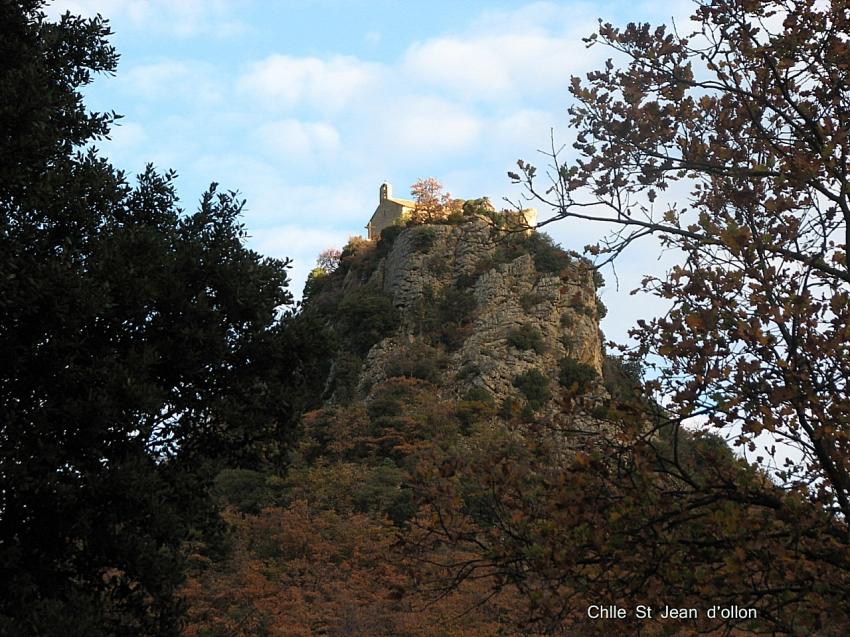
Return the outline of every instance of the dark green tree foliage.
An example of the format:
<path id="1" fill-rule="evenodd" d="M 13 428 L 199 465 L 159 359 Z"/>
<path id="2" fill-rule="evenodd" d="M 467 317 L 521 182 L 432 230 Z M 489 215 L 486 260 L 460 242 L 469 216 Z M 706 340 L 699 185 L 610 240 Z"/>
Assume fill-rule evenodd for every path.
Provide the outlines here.
<path id="1" fill-rule="evenodd" d="M 507 341 L 510 346 L 522 351 L 532 350 L 540 355 L 546 351 L 546 345 L 542 335 L 538 329 L 532 325 L 524 325 L 523 327 L 512 329 L 507 336 Z"/>
<path id="2" fill-rule="evenodd" d="M 569 389 L 573 389 L 582 394 L 592 382 L 597 379 L 596 371 L 589 365 L 578 361 L 570 357 L 564 357 L 559 362 L 559 381 L 562 386 Z"/>
<path id="3" fill-rule="evenodd" d="M 480 216 L 491 217 L 494 210 L 494 208 L 488 197 L 482 197 L 477 199 L 467 200 L 462 204 L 462 212 L 464 216 Z"/>
<path id="4" fill-rule="evenodd" d="M 527 234 L 523 232 L 505 232 L 504 224 L 505 215 L 494 213 L 492 217 L 498 245 L 494 259 L 495 263 L 507 263 L 525 254 L 531 254 L 538 272 L 557 275 L 561 274 L 564 269 L 576 262 L 577 258 L 564 250 L 548 235 L 542 232 L 534 232 Z"/>
<path id="5" fill-rule="evenodd" d="M 217 465 L 264 465 L 281 457 L 291 417 L 294 376 L 308 373 L 276 313 L 290 302 L 285 262 L 263 259 L 243 246 L 244 231 L 237 221 L 242 205 L 233 193 L 218 193 L 214 185 L 203 197 L 198 212 L 186 216 L 178 209 L 171 174 L 159 174 L 149 167 L 134 186 L 84 145 L 105 135 L 115 116 L 86 113 L 79 91 L 98 72 L 113 72 L 118 58 L 106 39 L 110 32 L 103 19 L 84 20 L 65 15 L 56 25 L 46 22 L 38 1 L 0 4 L 0 370 L 0 635 L 169 635 L 178 633 L 181 606 L 172 593 L 181 581 L 181 545 L 210 533 L 214 510 L 204 494 L 204 472 Z"/>
<path id="6" fill-rule="evenodd" d="M 340 331 L 356 352 L 361 355 L 367 354 L 370 348 L 382 338 L 391 333 L 398 325 L 400 319 L 398 311 L 393 304 L 391 298 L 380 290 L 369 286 L 354 289 L 345 295 L 338 307 L 342 323 Z"/>
<path id="7" fill-rule="evenodd" d="M 320 387 L 331 373 L 332 385 L 338 386 L 342 380 L 348 395 L 360 365 L 360 361 L 374 344 L 391 333 L 398 327 L 400 316 L 390 296 L 369 281 L 380 258 L 375 243 L 355 237 L 341 251 L 337 268 L 318 277 L 314 276 L 306 283 L 302 311 L 292 319 L 294 324 L 310 325 L 313 336 L 307 342 L 307 349 L 313 351 L 314 371 L 322 369 L 313 379 Z M 335 358 L 338 364 L 346 357 L 343 371 L 338 365 L 332 371 L 331 363 Z M 346 379 L 338 378 L 341 371 L 345 372 Z"/>
<path id="8" fill-rule="evenodd" d="M 436 291 L 430 287 L 426 287 L 423 296 L 413 311 L 415 318 L 417 332 L 422 336 L 429 337 L 434 345 L 443 347 L 450 351 L 458 349 L 470 334 L 475 316 L 476 303 L 475 298 L 468 290 L 469 283 L 468 278 L 464 277 L 453 285 L 444 287 Z"/>
<path id="9" fill-rule="evenodd" d="M 494 396 L 487 390 L 483 388 L 472 386 L 457 404 L 455 411 L 455 415 L 461 423 L 461 431 L 465 434 L 469 433 L 473 424 L 493 417 L 496 413 L 496 406 Z"/>
<path id="10" fill-rule="evenodd" d="M 404 226 L 398 225 L 392 225 L 385 228 L 381 231 L 378 246 L 379 249 L 384 252 L 378 256 L 385 256 L 393 246 L 396 239 L 404 229 Z"/>
<path id="11" fill-rule="evenodd" d="M 554 274 L 560 274 L 565 268 L 573 263 L 574 259 L 557 244 L 554 241 L 550 236 L 544 233 L 533 232 L 525 237 L 525 241 L 526 249 L 533 253 L 536 269 L 540 272 L 544 272 Z"/>
<path id="12" fill-rule="evenodd" d="M 410 474 L 424 455 L 430 455 L 442 446 L 456 444 L 460 425 L 449 401 L 434 400 L 434 386 L 429 382 L 407 377 L 394 377 L 375 387 L 368 402 L 353 401 L 348 405 L 329 405 L 305 415 L 302 422 L 303 434 L 293 458 L 293 464 L 287 480 L 291 488 L 280 501 L 287 504 L 300 499 L 323 503 L 325 507 L 342 512 L 353 511 L 386 515 L 397 524 L 405 523 L 414 513 L 409 482 Z"/>
<path id="13" fill-rule="evenodd" d="M 77 88 L 89 83 L 93 73 L 112 73 L 119 57 L 105 39 L 111 33 L 105 23 L 99 20 L 86 20 L 66 14 L 57 24 L 46 23 L 38 16 L 43 0 L 17 0 L 0 3 L 0 124 L 0 185 L 4 202 L 11 196 L 21 196 L 31 191 L 52 165 L 66 160 L 74 147 L 105 136 L 116 114 L 87 113 Z"/>
<path id="14" fill-rule="evenodd" d="M 603 378 L 605 387 L 613 399 L 620 401 L 640 400 L 642 396 L 640 389 L 643 376 L 643 372 L 640 361 L 609 354 L 604 357 L 603 364 Z"/>
<path id="15" fill-rule="evenodd" d="M 308 275 L 303 291 L 302 296 L 304 302 L 309 302 L 309 300 L 321 293 L 328 280 L 327 273 L 318 268 L 314 268 Z"/>
<path id="16" fill-rule="evenodd" d="M 437 306 L 438 330 L 439 340 L 450 350 L 455 350 L 459 348 L 471 331 L 476 305 L 474 296 L 465 291 L 453 286 L 444 288 L 440 293 Z"/>
<path id="17" fill-rule="evenodd" d="M 256 471 L 248 469 L 235 468 L 222 470 L 215 478 L 211 490 L 213 495 L 220 500 L 222 504 L 231 506 L 241 513 L 258 514 L 262 508 L 274 504 L 282 489 L 283 480 L 279 476 L 271 475 L 267 472 Z"/>
<path id="18" fill-rule="evenodd" d="M 437 238 L 437 234 L 435 229 L 431 227 L 419 227 L 411 237 L 410 242 L 414 250 L 421 252 L 427 252 L 434 244 Z"/>
<path id="19" fill-rule="evenodd" d="M 527 403 L 530 409 L 535 410 L 540 408 L 551 398 L 552 394 L 549 385 L 549 378 L 537 369 L 531 369 L 515 377 L 514 385 L 520 390 L 527 399 Z"/>
<path id="20" fill-rule="evenodd" d="M 388 361 L 385 367 L 385 372 L 388 378 L 397 377 L 415 378 L 437 384 L 440 378 L 440 369 L 443 364 L 443 360 L 438 350 L 424 343 L 415 343 L 403 348 L 399 349 Z"/>

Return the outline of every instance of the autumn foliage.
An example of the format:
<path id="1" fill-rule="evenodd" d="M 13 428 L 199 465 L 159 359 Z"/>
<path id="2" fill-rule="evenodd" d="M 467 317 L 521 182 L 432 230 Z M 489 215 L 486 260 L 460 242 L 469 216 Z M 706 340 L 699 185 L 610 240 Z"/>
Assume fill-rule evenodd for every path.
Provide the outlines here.
<path id="1" fill-rule="evenodd" d="M 441 183 L 434 177 L 419 179 L 411 186 L 411 194 L 414 198 L 415 206 L 410 219 L 419 223 L 427 223 L 442 219 L 454 214 L 460 214 L 464 201 L 452 198 L 450 193 L 445 192 Z"/>
<path id="2" fill-rule="evenodd" d="M 555 422 L 509 411 L 507 423 L 491 408 L 472 409 L 423 379 L 397 378 L 372 389 L 371 400 L 313 411 L 303 419 L 303 436 L 283 488 L 258 518 L 235 519 L 246 565 L 198 574 L 190 587 L 201 626 L 237 621 L 240 613 L 210 601 L 205 592 L 238 586 L 239 578 L 262 572 L 253 608 L 281 635 L 297 629 L 332 634 L 612 634 L 610 625 L 587 621 L 590 603 L 701 609 L 695 619 L 638 621 L 633 615 L 615 627 L 623 635 L 842 635 L 850 633 L 850 400 L 850 298 L 848 264 L 850 121 L 850 16 L 842 4 L 787 0 L 705 0 L 695 4 L 695 32 L 686 36 L 665 27 L 602 25 L 587 44 L 610 47 L 618 59 L 572 83 L 575 156 L 566 160 L 553 144 L 549 182 L 540 188 L 536 167 L 521 161 L 513 179 L 557 211 L 556 219 L 614 224 L 614 232 L 589 250 L 606 263 L 651 234 L 682 258 L 666 277 L 645 279 L 642 290 L 667 299 L 672 309 L 660 318 L 639 320 L 633 334 L 637 345 L 613 373 L 606 367 L 607 399 L 583 405 L 584 372 L 565 363 L 560 387 L 531 376 L 518 377 L 518 389 L 528 396 L 545 388 L 561 403 L 565 417 Z M 261 561 L 251 528 L 286 521 L 302 552 L 286 553 L 289 539 L 266 530 L 279 552 Z M 432 221 L 450 201 L 432 179 L 414 185 L 419 220 Z M 754 617 L 709 617 L 710 606 L 752 608 Z M 650 370 L 646 383 L 632 372 L 641 360 Z M 513 339 L 519 352 L 534 343 Z"/>
<path id="3" fill-rule="evenodd" d="M 518 596 L 507 591 L 493 600 L 494 581 L 486 579 L 465 582 L 450 591 L 443 587 L 445 572 L 428 563 L 463 560 L 469 556 L 447 546 L 413 554 L 404 551 L 401 537 L 417 524 L 411 482 L 414 468 L 424 456 L 431 457 L 457 444 L 459 423 L 449 403 L 433 402 L 434 386 L 420 380 L 397 378 L 380 388 L 370 406 L 330 407 L 305 415 L 303 441 L 289 477 L 258 514 L 241 514 L 231 504 L 224 516 L 234 529 L 232 551 L 225 562 L 214 563 L 197 556 L 191 578 L 184 592 L 190 604 L 188 637 L 216 635 L 409 635 L 413 636 L 512 635 L 520 604 Z"/>
<path id="4" fill-rule="evenodd" d="M 142 172 L 135 187 L 94 151 L 76 152 L 107 135 L 117 115 L 86 112 L 80 92 L 96 72 L 113 72 L 117 59 L 104 18 L 47 20 L 39 0 L 0 4 L 6 58 L 0 71 L 6 136 L 0 135 L 0 352 L 0 477 L 0 635 L 22 635 L 346 636 L 677 635 L 850 635 L 850 170 L 850 13 L 844 3 L 806 0 L 697 0 L 690 35 L 678 28 L 601 24 L 586 44 L 609 47 L 614 58 L 571 85 L 572 156 L 552 145 L 545 186 L 527 161 L 510 177 L 556 211 L 554 221 L 609 224 L 614 231 L 587 250 L 604 265 L 649 236 L 681 257 L 668 274 L 644 279 L 641 289 L 670 304 L 664 316 L 636 320 L 632 348 L 605 357 L 603 372 L 565 356 L 553 378 L 536 369 L 516 373 L 511 396 L 497 397 L 481 386 L 458 387 L 474 361 L 461 361 L 452 390 L 440 383 L 478 323 L 475 278 L 530 256 L 538 274 L 555 282 L 591 265 L 538 233 L 507 232 L 490 256 L 441 289 L 428 285 L 403 313 L 379 280 L 402 226 L 321 253 L 295 312 L 284 260 L 265 259 L 245 247 L 239 196 L 210 187 L 194 214 L 178 209 L 173 173 Z M 459 202 L 431 177 L 414 183 L 413 225 L 490 219 L 493 233 L 511 230 L 510 219 L 483 199 Z M 633 615 L 615 625 L 588 620 L 589 604 L 701 609 L 698 618 L 640 621 Z M 548 347 L 541 334 L 520 321 L 503 338 L 516 358 L 540 355 Z M 399 335 L 378 376 L 363 373 L 375 344 Z M 410 229 L 408 246 L 422 256 L 439 236 L 427 226 Z M 710 606 L 752 609 L 756 616 L 708 616 Z M 539 303 L 529 291 L 516 299 L 526 313 Z"/>
<path id="5" fill-rule="evenodd" d="M 601 476 L 624 466 L 632 470 L 615 490 L 644 502 L 645 519 L 620 527 L 631 515 L 618 509 L 605 527 L 611 536 L 600 555 L 616 554 L 617 543 L 630 547 L 640 563 L 625 561 L 626 574 L 643 573 L 669 596 L 689 591 L 710 599 L 731 595 L 761 608 L 762 626 L 737 626 L 790 634 L 842 634 L 847 632 L 848 520 L 850 513 L 850 416 L 847 380 L 850 375 L 850 273 L 847 248 L 850 234 L 850 190 L 846 187 L 850 152 L 848 13 L 845 4 L 768 0 L 709 0 L 696 3 L 693 32 L 633 23 L 622 29 L 603 23 L 587 44 L 609 47 L 614 57 L 600 70 L 572 80 L 571 122 L 576 131 L 575 159 L 568 159 L 553 145 L 547 183 L 541 188 L 536 168 L 522 160 L 512 178 L 557 210 L 556 219 L 613 225 L 614 231 L 590 250 L 607 263 L 651 234 L 681 258 L 666 277 L 646 277 L 641 289 L 668 301 L 671 309 L 664 316 L 636 322 L 634 357 L 649 359 L 655 369 L 644 391 L 663 407 L 641 429 L 616 413 L 598 459 Z M 714 431 L 735 444 L 746 461 L 733 471 L 721 457 L 709 455 L 696 464 L 687 462 L 683 449 L 691 444 L 683 431 L 703 421 L 706 441 Z M 646 543 L 631 542 L 632 532 L 646 533 Z M 674 546 L 681 559 L 665 552 Z"/>

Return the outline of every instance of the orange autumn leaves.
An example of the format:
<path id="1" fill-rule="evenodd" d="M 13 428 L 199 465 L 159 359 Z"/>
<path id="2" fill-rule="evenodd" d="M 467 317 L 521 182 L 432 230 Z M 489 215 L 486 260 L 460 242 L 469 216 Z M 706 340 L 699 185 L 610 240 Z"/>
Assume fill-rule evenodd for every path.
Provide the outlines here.
<path id="1" fill-rule="evenodd" d="M 420 456 L 457 440 L 458 424 L 448 402 L 433 401 L 433 385 L 412 379 L 393 379 L 380 388 L 371 404 L 328 408 L 305 415 L 303 440 L 277 502 L 250 516 L 229 508 L 224 515 L 233 530 L 231 554 L 221 563 L 198 558 L 183 592 L 190 606 L 186 637 L 267 635 L 301 637 L 316 635 L 408 635 L 415 637 L 511 634 L 522 607 L 516 594 L 507 590 L 491 600 L 495 582 L 486 578 L 462 583 L 453 590 L 444 586 L 449 572 L 433 564 L 458 562 L 464 555 L 446 547 L 417 553 L 414 560 L 399 540 L 413 526 L 426 522 L 418 519 L 409 494 L 411 471 Z"/>

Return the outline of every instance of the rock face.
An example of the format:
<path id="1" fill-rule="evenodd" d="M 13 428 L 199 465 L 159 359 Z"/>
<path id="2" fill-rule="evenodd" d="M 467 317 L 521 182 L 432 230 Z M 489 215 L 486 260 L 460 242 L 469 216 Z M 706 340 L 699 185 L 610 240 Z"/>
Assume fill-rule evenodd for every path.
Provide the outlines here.
<path id="1" fill-rule="evenodd" d="M 500 239 L 486 220 L 474 219 L 458 225 L 425 225 L 410 227 L 402 231 L 371 277 L 370 284 L 381 287 L 391 298 L 403 317 L 399 333 L 383 340 L 371 349 L 362 370 L 360 387 L 363 391 L 387 377 L 387 365 L 403 351 L 424 338 L 421 332 L 421 314 L 448 290 L 472 309 L 460 341 L 445 349 L 441 363 L 441 387 L 459 397 L 474 387 L 487 390 L 498 400 L 517 393 L 515 383 L 517 376 L 536 369 L 551 379 L 558 377 L 559 361 L 568 357 L 590 366 L 601 376 L 603 358 L 592 270 L 581 259 L 573 259 L 558 274 L 537 270 L 534 254 L 528 253 L 506 259 L 500 248 Z"/>
<path id="2" fill-rule="evenodd" d="M 470 379 L 498 396 L 504 396 L 510 392 L 517 375 L 535 368 L 552 377 L 557 377 L 559 360 L 568 356 L 589 365 L 600 375 L 602 368 L 602 351 L 596 313 L 595 292 L 590 278 L 583 282 L 562 282 L 558 276 L 537 273 L 532 255 L 523 255 L 509 263 L 483 274 L 475 284 L 474 293 L 479 312 L 471 335 L 456 356 L 460 365 L 477 369 L 479 373 Z M 541 346 L 523 350 L 510 343 L 510 337 L 514 334 L 536 333 L 540 335 Z"/>
<path id="3" fill-rule="evenodd" d="M 395 305 L 400 308 L 409 308 L 421 299 L 424 292 L 428 287 L 436 290 L 453 283 L 462 275 L 472 275 L 484 260 L 493 257 L 495 244 L 490 235 L 490 228 L 485 221 L 477 219 L 461 225 L 424 225 L 408 228 L 399 235 L 385 261 L 382 284 L 384 291 L 392 295 Z"/>

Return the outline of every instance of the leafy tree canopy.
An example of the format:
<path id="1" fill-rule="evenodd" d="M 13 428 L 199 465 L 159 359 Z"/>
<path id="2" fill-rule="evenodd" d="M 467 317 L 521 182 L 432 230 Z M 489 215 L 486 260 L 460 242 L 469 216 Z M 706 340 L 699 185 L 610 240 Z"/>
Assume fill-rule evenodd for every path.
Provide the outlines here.
<path id="1" fill-rule="evenodd" d="M 620 28 L 604 23 L 586 42 L 614 51 L 604 68 L 572 80 L 571 122 L 576 132 L 575 159 L 566 159 L 554 144 L 544 186 L 535 167 L 522 160 L 512 178 L 557 211 L 554 218 L 614 225 L 613 233 L 589 250 L 607 262 L 650 234 L 682 257 L 666 277 L 645 279 L 643 289 L 669 301 L 672 309 L 662 317 L 640 321 L 632 333 L 638 344 L 635 355 L 661 361 L 644 387 L 665 410 L 628 400 L 628 391 L 606 417 L 611 422 L 565 466 L 505 470 L 491 510 L 504 515 L 497 524 L 472 533 L 458 515 L 458 528 L 443 526 L 443 537 L 472 548 L 475 568 L 505 569 L 528 594 L 539 615 L 551 621 L 572 621 L 587 600 L 677 599 L 684 607 L 716 602 L 758 608 L 759 620 L 642 627 L 642 631 L 746 630 L 787 634 L 842 634 L 848 632 L 848 575 L 850 571 L 850 408 L 847 380 L 850 375 L 850 274 L 848 267 L 850 120 L 850 17 L 844 4 L 789 0 L 697 0 L 694 33 L 637 23 Z M 697 416 L 737 444 L 748 462 L 730 457 L 716 437 L 684 435 L 682 425 Z M 498 462 L 488 457 L 479 468 L 487 475 Z M 522 498 L 536 489 L 555 495 Z"/>
<path id="2" fill-rule="evenodd" d="M 291 301 L 285 262 L 264 258 L 245 248 L 238 196 L 211 186 L 192 215 L 179 209 L 171 174 L 147 168 L 133 185 L 87 145 L 107 135 L 117 115 L 88 113 L 79 91 L 98 73 L 114 73 L 117 60 L 106 21 L 64 15 L 57 23 L 47 22 L 39 1 L 0 2 L 0 293 L 0 569 L 0 632 L 4 635 L 165 635 L 178 633 L 181 605 L 172 594 L 181 580 L 180 559 L 184 547 L 215 529 L 213 512 L 202 488 L 213 466 L 265 466 L 282 461 L 296 393 L 292 391 L 302 360 L 280 313 Z"/>

